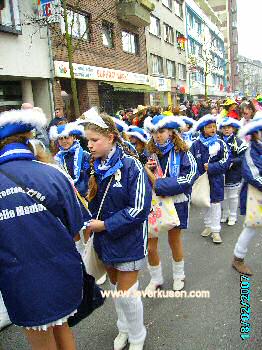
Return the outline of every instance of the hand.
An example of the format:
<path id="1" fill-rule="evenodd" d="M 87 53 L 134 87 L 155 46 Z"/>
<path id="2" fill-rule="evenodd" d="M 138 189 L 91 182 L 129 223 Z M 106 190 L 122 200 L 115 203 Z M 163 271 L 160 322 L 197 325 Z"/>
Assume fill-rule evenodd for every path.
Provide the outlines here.
<path id="1" fill-rule="evenodd" d="M 208 171 L 208 163 L 205 163 L 204 165 L 205 171 Z"/>
<path id="2" fill-rule="evenodd" d="M 87 242 L 89 240 L 92 230 L 91 232 L 90 226 L 88 226 L 83 230 L 83 234 L 85 242 Z"/>
<path id="3" fill-rule="evenodd" d="M 144 169 L 145 169 L 145 170 L 152 185 L 153 189 L 155 188 L 155 183 L 156 179 L 154 174 L 150 168 L 146 165 Z"/>
<path id="4" fill-rule="evenodd" d="M 105 230 L 105 228 L 104 221 L 98 220 L 90 220 L 88 227 L 91 230 L 89 231 L 96 232 L 101 232 Z"/>

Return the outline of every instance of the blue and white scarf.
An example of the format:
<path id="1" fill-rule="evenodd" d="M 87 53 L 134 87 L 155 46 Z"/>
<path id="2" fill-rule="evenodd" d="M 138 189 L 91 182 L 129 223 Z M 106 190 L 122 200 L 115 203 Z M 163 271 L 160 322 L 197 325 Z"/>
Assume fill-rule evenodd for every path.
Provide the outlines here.
<path id="1" fill-rule="evenodd" d="M 160 150 L 163 155 L 167 154 L 174 146 L 174 145 L 171 139 L 169 138 L 164 144 L 160 144 L 156 142 L 155 143 L 156 147 Z"/>
<path id="2" fill-rule="evenodd" d="M 110 168 L 114 166 L 119 156 L 117 151 L 116 153 L 116 150 L 117 148 L 115 144 L 112 149 L 109 153 L 107 157 L 104 161 L 100 158 L 96 159 L 94 163 L 94 169 L 96 174 L 103 176 Z"/>
<path id="3" fill-rule="evenodd" d="M 36 159 L 34 155 L 29 148 L 25 145 L 21 143 L 11 143 L 13 144 L 8 144 L 1 149 L 0 152 L 0 164 L 4 163 L 11 160 L 20 159 L 25 159 L 34 160 Z"/>
<path id="4" fill-rule="evenodd" d="M 64 147 L 60 147 L 60 150 L 55 157 L 55 159 L 59 164 L 60 167 L 65 169 L 68 173 L 67 167 L 66 169 L 65 156 L 68 154 L 72 154 L 74 158 L 74 168 L 73 170 L 74 176 L 73 180 L 76 184 L 80 177 L 83 157 L 84 152 L 82 147 L 80 145 L 79 141 L 74 141 L 73 145 L 68 149 L 66 150 L 62 148 Z"/>
<path id="5" fill-rule="evenodd" d="M 210 157 L 216 156 L 218 152 L 220 149 L 220 143 L 218 142 L 219 138 L 217 134 L 213 135 L 215 136 L 205 138 L 200 132 L 199 139 L 203 145 L 204 145 L 209 148 L 209 153 Z"/>

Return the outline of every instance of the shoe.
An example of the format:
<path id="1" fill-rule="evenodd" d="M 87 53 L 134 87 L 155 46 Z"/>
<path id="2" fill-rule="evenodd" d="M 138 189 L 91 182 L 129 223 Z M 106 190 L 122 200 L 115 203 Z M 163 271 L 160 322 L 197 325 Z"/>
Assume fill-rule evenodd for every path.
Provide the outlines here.
<path id="1" fill-rule="evenodd" d="M 129 350 L 143 350 L 144 344 L 144 340 L 143 342 L 136 344 L 134 344 L 130 343 Z"/>
<path id="2" fill-rule="evenodd" d="M 218 244 L 222 243 L 222 239 L 221 238 L 220 233 L 212 233 L 212 235 L 213 243 L 217 243 Z"/>
<path id="3" fill-rule="evenodd" d="M 183 289 L 185 284 L 185 283 L 184 279 L 176 278 L 174 278 L 173 283 L 173 291 L 179 291 Z"/>
<path id="4" fill-rule="evenodd" d="M 202 231 L 201 236 L 204 237 L 208 237 L 212 232 L 211 228 L 209 227 L 207 227 Z"/>
<path id="5" fill-rule="evenodd" d="M 232 267 L 241 274 L 248 275 L 248 276 L 252 276 L 253 274 L 250 268 L 244 263 L 244 259 L 240 258 L 236 258 L 238 257 L 234 256 L 232 264 Z"/>
<path id="6" fill-rule="evenodd" d="M 8 319 L 4 319 L 0 320 L 0 330 L 1 330 L 8 326 L 12 324 L 12 322 Z"/>
<path id="7" fill-rule="evenodd" d="M 236 223 L 236 219 L 232 218 L 229 218 L 228 222 L 228 226 L 234 226 Z"/>
<path id="8" fill-rule="evenodd" d="M 228 221 L 228 217 L 222 217 L 220 222 L 222 223 L 226 223 Z"/>
<path id="9" fill-rule="evenodd" d="M 106 272 L 101 278 L 96 281 L 97 286 L 98 285 L 101 285 L 105 283 L 107 275 Z"/>
<path id="10" fill-rule="evenodd" d="M 158 284 L 154 282 L 151 280 L 145 289 L 145 292 L 146 294 L 150 292 L 153 292 L 161 288 L 163 284 L 163 280 L 162 283 L 158 283 Z"/>
<path id="11" fill-rule="evenodd" d="M 115 339 L 114 340 L 114 350 L 121 350 L 125 348 L 128 342 L 128 333 L 120 332 L 119 333 Z"/>

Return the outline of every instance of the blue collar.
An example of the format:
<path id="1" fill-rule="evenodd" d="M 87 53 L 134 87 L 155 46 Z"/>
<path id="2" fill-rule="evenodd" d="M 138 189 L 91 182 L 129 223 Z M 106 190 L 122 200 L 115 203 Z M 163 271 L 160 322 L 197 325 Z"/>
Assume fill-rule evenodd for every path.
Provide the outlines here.
<path id="1" fill-rule="evenodd" d="M 205 145 L 207 147 L 213 146 L 216 142 L 217 144 L 218 139 L 218 135 L 216 133 L 214 136 L 205 138 L 202 134 L 202 132 L 201 134 L 200 132 L 199 139 L 203 145 Z"/>
<path id="2" fill-rule="evenodd" d="M 23 159 L 30 160 L 34 160 L 36 159 L 34 155 L 29 148 L 29 147 L 21 143 L 13 143 L 5 146 L 0 151 L 0 164 L 13 160 L 19 160 Z"/>
<path id="3" fill-rule="evenodd" d="M 107 166 L 110 167 L 106 170 L 102 170 L 98 168 L 101 163 L 101 159 L 96 159 L 94 163 L 94 168 L 95 174 L 97 174 L 101 179 L 102 180 L 112 175 L 119 169 L 124 166 L 121 160 L 121 159 L 123 155 L 123 149 L 118 146 L 116 146 L 116 148 L 115 152 L 109 160 L 108 159 Z"/>
<path id="4" fill-rule="evenodd" d="M 233 141 L 234 135 L 234 133 L 228 136 L 223 135 L 223 140 L 227 143 L 231 141 Z"/>
<path id="5" fill-rule="evenodd" d="M 156 142 L 155 143 L 156 147 L 159 149 L 162 154 L 163 155 L 167 154 L 173 147 L 174 149 L 174 145 L 171 139 L 170 138 L 164 143 L 166 144 L 162 144 L 162 145 Z"/>

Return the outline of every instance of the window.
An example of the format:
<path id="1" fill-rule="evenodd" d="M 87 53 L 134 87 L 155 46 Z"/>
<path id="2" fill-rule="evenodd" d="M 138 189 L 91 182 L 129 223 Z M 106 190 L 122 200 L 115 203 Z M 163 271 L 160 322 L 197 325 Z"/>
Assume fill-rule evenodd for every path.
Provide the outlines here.
<path id="1" fill-rule="evenodd" d="M 150 20 L 150 26 L 149 30 L 151 34 L 153 34 L 157 36 L 160 36 L 161 34 L 160 20 L 158 18 L 151 15 Z"/>
<path id="2" fill-rule="evenodd" d="M 183 17 L 183 4 L 181 0 L 175 0 L 174 3 L 174 10 L 176 15 L 182 19 Z"/>
<path id="3" fill-rule="evenodd" d="M 188 14 L 188 19 L 189 27 L 192 28 L 194 27 L 194 16 L 193 18 L 192 14 Z"/>
<path id="4" fill-rule="evenodd" d="M 171 10 L 172 8 L 172 0 L 162 0 L 162 4 Z"/>
<path id="5" fill-rule="evenodd" d="M 12 32 L 14 33 L 21 32 L 21 26 L 19 10 L 18 4 L 18 0 L 8 0 L 10 1 L 5 1 L 5 7 L 0 13 L 0 31 Z"/>
<path id="6" fill-rule="evenodd" d="M 163 59 L 162 57 L 151 54 L 151 62 L 152 70 L 152 74 L 163 75 Z"/>
<path id="7" fill-rule="evenodd" d="M 79 38 L 89 41 L 90 41 L 91 37 L 90 32 L 90 15 L 73 11 L 74 10 L 67 10 L 68 22 L 69 30 L 69 34 L 72 33 L 72 37 Z M 63 18 L 63 14 L 62 13 L 61 20 L 61 30 L 64 35 L 65 32 L 65 23 Z"/>
<path id="8" fill-rule="evenodd" d="M 164 24 L 164 40 L 169 43 L 172 44 L 174 44 L 174 31 L 172 27 L 165 23 Z"/>
<path id="9" fill-rule="evenodd" d="M 190 54 L 195 55 L 196 51 L 196 46 L 195 41 L 191 40 L 189 42 L 188 50 Z"/>
<path id="10" fill-rule="evenodd" d="M 102 24 L 102 38 L 103 44 L 105 47 L 112 48 L 114 47 L 113 36 L 113 24 L 110 23 L 106 21 L 103 21 Z"/>
<path id="11" fill-rule="evenodd" d="M 201 22 L 197 21 L 196 22 L 196 30 L 198 34 L 201 34 L 201 28 L 202 30 Z"/>
<path id="12" fill-rule="evenodd" d="M 181 80 L 186 80 L 186 66 L 182 64 L 178 63 L 178 78 Z"/>
<path id="13" fill-rule="evenodd" d="M 138 35 L 136 34 L 124 31 L 122 31 L 122 40 L 123 50 L 126 52 L 134 54 L 139 54 Z"/>
<path id="14" fill-rule="evenodd" d="M 167 59 L 166 62 L 167 72 L 167 76 L 171 78 L 175 78 L 176 72 L 175 66 L 175 62 Z"/>
<path id="15" fill-rule="evenodd" d="M 176 37 L 177 45 L 178 49 L 183 50 L 185 50 L 185 42 L 186 40 L 183 34 L 177 31 L 176 32 Z"/>

